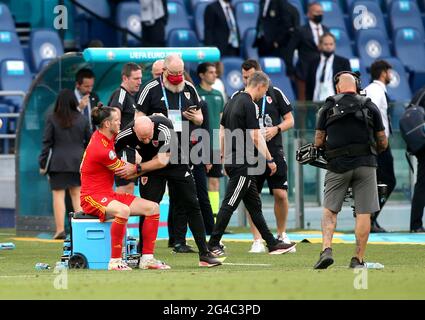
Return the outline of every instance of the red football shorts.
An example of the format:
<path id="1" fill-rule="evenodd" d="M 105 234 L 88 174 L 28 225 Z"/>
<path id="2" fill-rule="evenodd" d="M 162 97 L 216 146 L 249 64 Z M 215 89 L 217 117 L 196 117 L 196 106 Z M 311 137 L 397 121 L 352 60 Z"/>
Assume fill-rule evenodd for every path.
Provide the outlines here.
<path id="1" fill-rule="evenodd" d="M 105 194 L 99 195 L 81 196 L 81 206 L 84 213 L 92 215 L 97 216 L 102 223 L 106 220 L 106 208 L 109 203 L 114 200 L 118 201 L 128 206 L 130 206 L 136 197 L 133 195 L 126 193 L 117 193 L 113 192 L 113 193 L 106 195 Z"/>

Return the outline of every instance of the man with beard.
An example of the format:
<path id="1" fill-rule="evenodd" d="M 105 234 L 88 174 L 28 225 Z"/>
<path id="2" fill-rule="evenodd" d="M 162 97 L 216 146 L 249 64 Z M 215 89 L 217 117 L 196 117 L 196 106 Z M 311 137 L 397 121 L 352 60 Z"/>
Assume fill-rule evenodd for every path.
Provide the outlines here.
<path id="1" fill-rule="evenodd" d="M 178 159 L 171 159 L 172 163 L 185 164 L 184 170 L 177 170 L 173 171 L 173 176 L 183 180 L 193 180 L 192 173 L 188 165 L 189 161 L 188 148 L 190 143 L 189 132 L 193 127 L 200 126 L 203 122 L 203 117 L 200 105 L 200 98 L 194 86 L 189 82 L 184 80 L 184 62 L 177 54 L 165 57 L 163 75 L 147 83 L 140 92 L 137 101 L 137 116 L 142 115 L 152 115 L 161 114 L 171 120 L 174 130 L 177 134 L 180 146 L 188 146 L 183 151 L 175 155 Z M 168 220 L 169 235 L 170 239 L 169 243 L 173 245 L 176 252 L 182 253 L 191 251 L 190 247 L 186 245 L 185 236 L 186 231 L 187 219 L 191 214 L 190 210 L 173 191 L 174 188 L 170 188 L 169 192 L 170 200 L 176 206 L 173 214 L 169 215 Z M 149 181 L 155 180 L 151 178 L 144 184 L 145 180 L 141 179 L 140 192 L 149 199 L 154 199 L 149 197 Z M 198 203 L 195 209 L 197 213 L 201 214 Z M 143 222 L 142 220 L 139 227 L 142 228 Z M 201 220 L 203 229 L 203 221 L 201 215 Z"/>
<path id="2" fill-rule="evenodd" d="M 366 94 L 379 109 L 385 129 L 385 133 L 387 140 L 392 133 L 391 124 L 391 120 L 389 116 L 389 103 L 386 91 L 386 87 L 391 81 L 391 72 L 392 66 L 387 62 L 383 60 L 376 60 L 371 66 L 371 75 L 373 82 L 366 87 L 365 90 Z M 371 233 L 383 232 L 387 231 L 378 224 L 377 219 L 387 200 L 394 189 L 396 184 L 396 180 L 394 170 L 394 162 L 390 146 L 387 149 L 378 155 L 378 159 L 377 178 L 378 184 L 387 184 L 386 193 L 384 197 L 380 197 L 379 202 L 380 210 L 371 214 Z"/>

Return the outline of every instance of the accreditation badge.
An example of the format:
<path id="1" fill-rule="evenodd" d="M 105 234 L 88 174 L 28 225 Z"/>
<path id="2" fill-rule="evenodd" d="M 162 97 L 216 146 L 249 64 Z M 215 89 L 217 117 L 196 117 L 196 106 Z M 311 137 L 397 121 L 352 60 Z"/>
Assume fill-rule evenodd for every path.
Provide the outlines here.
<path id="1" fill-rule="evenodd" d="M 182 118 L 181 111 L 179 110 L 169 110 L 168 113 L 168 117 L 172 122 L 174 127 L 174 131 L 177 132 L 181 132 L 182 130 Z"/>

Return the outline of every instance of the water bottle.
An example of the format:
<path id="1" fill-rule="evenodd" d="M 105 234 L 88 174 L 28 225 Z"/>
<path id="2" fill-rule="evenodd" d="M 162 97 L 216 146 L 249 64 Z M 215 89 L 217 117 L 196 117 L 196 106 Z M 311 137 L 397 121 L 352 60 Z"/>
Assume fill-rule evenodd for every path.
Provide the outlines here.
<path id="1" fill-rule="evenodd" d="M 11 250 L 15 249 L 15 244 L 10 242 L 8 243 L 0 243 L 0 250 Z"/>
<path id="2" fill-rule="evenodd" d="M 385 266 L 381 264 L 376 262 L 365 262 L 365 265 L 367 269 L 383 269 L 384 267 Z"/>
<path id="3" fill-rule="evenodd" d="M 68 262 L 66 261 L 67 262 L 63 261 L 58 261 L 57 263 L 56 261 L 55 269 L 58 270 L 63 270 L 68 269 Z"/>
<path id="4" fill-rule="evenodd" d="M 36 263 L 35 268 L 37 270 L 46 270 L 50 269 L 50 268 L 49 264 L 43 263 Z"/>

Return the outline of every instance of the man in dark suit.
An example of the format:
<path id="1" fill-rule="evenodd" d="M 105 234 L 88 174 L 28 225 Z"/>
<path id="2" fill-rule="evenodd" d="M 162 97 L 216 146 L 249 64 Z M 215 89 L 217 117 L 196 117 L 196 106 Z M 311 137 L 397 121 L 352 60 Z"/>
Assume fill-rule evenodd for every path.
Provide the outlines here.
<path id="1" fill-rule="evenodd" d="M 234 12 L 229 0 L 218 0 L 208 5 L 205 10 L 204 17 L 204 42 L 206 46 L 216 46 L 220 51 L 222 56 L 238 56 L 240 51 L 240 42 L 239 33 Z"/>
<path id="2" fill-rule="evenodd" d="M 316 58 L 320 55 L 318 47 L 319 43 L 319 39 L 324 33 L 329 32 L 329 29 L 321 24 L 323 17 L 323 11 L 320 3 L 314 2 L 310 4 L 309 3 L 307 15 L 310 21 L 307 24 L 297 29 L 291 39 L 288 45 L 287 55 L 285 60 L 287 68 L 287 72 L 290 77 L 296 80 L 298 92 L 298 100 L 305 101 L 305 84 L 308 65 Z M 295 49 L 298 49 L 298 56 L 299 58 L 296 66 L 294 69 L 292 62 Z"/>
<path id="3" fill-rule="evenodd" d="M 258 47 L 258 52 L 260 56 L 274 56 L 283 58 L 284 56 L 283 52 L 287 47 L 288 43 L 296 28 L 299 27 L 300 21 L 299 13 L 295 7 L 289 4 L 287 0 L 260 0 L 260 13 L 257 22 L 256 33 L 257 35 L 253 47 Z"/>
<path id="4" fill-rule="evenodd" d="M 306 81 L 306 99 L 317 102 L 321 101 L 325 101 L 327 97 L 335 95 L 335 93 L 333 81 L 334 75 L 342 71 L 351 71 L 350 63 L 348 59 L 335 54 L 336 41 L 334 35 L 330 33 L 326 33 L 320 37 L 319 44 L 320 55 L 312 60 L 312 62 L 308 65 Z"/>
<path id="5" fill-rule="evenodd" d="M 99 101 L 99 97 L 93 90 L 95 78 L 93 71 L 87 68 L 83 68 L 78 71 L 76 75 L 76 83 L 74 93 L 79 103 L 78 110 L 85 115 L 89 122 L 91 128 L 93 132 L 97 129 L 92 125 L 91 116 L 91 110 L 98 105 Z"/>

